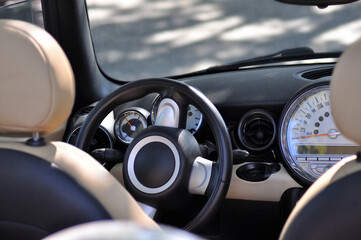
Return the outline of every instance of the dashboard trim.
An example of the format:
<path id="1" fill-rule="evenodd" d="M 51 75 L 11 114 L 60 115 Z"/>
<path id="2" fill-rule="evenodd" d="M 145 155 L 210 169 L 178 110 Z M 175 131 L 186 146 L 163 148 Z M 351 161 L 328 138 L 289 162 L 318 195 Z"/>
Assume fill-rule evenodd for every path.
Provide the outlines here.
<path id="1" fill-rule="evenodd" d="M 287 190 L 291 188 L 302 188 L 287 172 L 282 164 L 280 164 L 281 168 L 277 173 L 273 174 L 267 179 L 265 181 L 257 182 L 251 182 L 240 179 L 236 174 L 238 168 L 243 165 L 249 164 L 250 162 L 239 164 L 233 166 L 231 182 L 226 198 L 229 199 L 237 199 L 259 201 L 279 202 L 281 198 L 283 193 Z"/>

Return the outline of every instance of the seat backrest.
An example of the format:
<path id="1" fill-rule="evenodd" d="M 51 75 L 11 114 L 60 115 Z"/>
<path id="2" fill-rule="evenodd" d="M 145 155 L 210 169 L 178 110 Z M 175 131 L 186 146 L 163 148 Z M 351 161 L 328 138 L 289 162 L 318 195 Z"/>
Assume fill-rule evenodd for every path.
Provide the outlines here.
<path id="1" fill-rule="evenodd" d="M 0 136 L 27 137 L 35 133 L 42 135 L 50 133 L 66 121 L 70 114 L 73 106 L 75 91 L 74 78 L 70 64 L 61 48 L 53 38 L 43 30 L 31 24 L 13 20 L 0 20 L 0 55 L 2 60 L 0 66 Z M 1 193 L 0 204 L 0 239 L 38 239 L 59 230 L 76 224 L 103 219 L 111 219 L 110 215 L 98 200 L 66 173 L 50 162 L 38 156 L 23 152 L 26 143 L 17 150 L 3 147 L 7 144 L 3 140 L 0 144 L 0 189 Z M 50 146 L 35 146 L 36 150 L 46 150 Z M 46 153 L 54 159 L 57 154 L 52 154 Z M 42 141 L 41 145 L 50 145 Z"/>
<path id="2" fill-rule="evenodd" d="M 361 220 L 361 199 L 360 201 L 361 189 L 359 185 L 361 178 L 361 159 L 355 155 L 340 161 L 331 168 L 310 187 L 298 202 L 287 221 L 281 233 L 280 239 L 361 239 L 361 230 L 359 223 Z M 361 100 L 361 69 L 360 65 L 361 59 L 361 39 L 350 46 L 346 50 L 341 56 L 334 70 L 331 83 L 331 107 L 334 119 L 338 128 L 343 135 L 361 145 L 361 110 L 360 106 Z"/>
<path id="3" fill-rule="evenodd" d="M 72 110 L 75 94 L 75 86 L 73 73 L 69 61 L 59 45 L 46 31 L 29 23 L 15 20 L 0 20 L 0 54 L 1 58 L 0 69 L 0 223 L 0 239 L 39 239 L 49 234 L 67 227 L 86 222 L 111 218 L 135 221 L 142 225 L 158 228 L 154 221 L 144 214 L 136 202 L 114 177 L 88 154 L 70 145 L 60 142 L 47 142 L 40 137 L 54 131 L 67 120 Z M 30 141 L 20 142 L 17 137 L 32 137 Z"/>
<path id="4" fill-rule="evenodd" d="M 68 175 L 51 164 L 38 157 L 20 151 L 5 149 L 0 149 L 0 189 L 1 193 L 0 204 L 0 239 L 39 239 L 65 228 L 79 224 L 97 220 L 111 219 L 111 217 L 101 204 L 87 191 Z"/>
<path id="5" fill-rule="evenodd" d="M 31 136 L 32 133 L 37 132 L 41 135 L 51 133 L 67 120 L 72 110 L 75 94 L 75 86 L 73 73 L 69 62 L 65 54 L 57 42 L 46 32 L 42 29 L 29 23 L 13 20 L 0 20 L 0 54 L 1 58 L 0 71 L 0 136 Z"/>

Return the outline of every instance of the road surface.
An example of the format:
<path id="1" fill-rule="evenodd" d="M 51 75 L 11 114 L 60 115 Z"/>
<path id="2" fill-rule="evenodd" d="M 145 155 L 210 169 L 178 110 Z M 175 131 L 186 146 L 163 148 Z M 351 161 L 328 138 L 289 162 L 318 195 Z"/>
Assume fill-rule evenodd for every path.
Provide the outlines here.
<path id="1" fill-rule="evenodd" d="M 87 0 L 92 32 L 98 60 L 102 69 L 111 77 L 123 80 L 134 80 L 142 78 L 168 76 L 190 72 L 211 66 L 268 54 L 287 48 L 307 46 L 319 52 L 341 50 L 361 36 L 361 3 L 356 3 L 343 6 L 336 6 L 321 10 L 315 7 L 289 5 L 269 0 L 120 0 Z"/>

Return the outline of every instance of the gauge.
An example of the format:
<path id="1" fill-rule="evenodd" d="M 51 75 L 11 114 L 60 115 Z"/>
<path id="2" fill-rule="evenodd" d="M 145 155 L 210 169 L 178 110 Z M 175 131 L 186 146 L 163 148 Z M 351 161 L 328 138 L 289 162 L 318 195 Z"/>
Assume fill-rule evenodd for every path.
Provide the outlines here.
<path id="1" fill-rule="evenodd" d="M 186 129 L 190 131 L 193 135 L 198 130 L 202 122 L 203 118 L 203 116 L 201 112 L 194 106 L 190 104 L 188 107 L 187 117 L 186 124 Z"/>
<path id="2" fill-rule="evenodd" d="M 335 125 L 332 115 L 330 105 L 330 97 L 329 84 L 325 85 L 320 85 L 309 88 L 301 92 L 286 108 L 281 122 L 280 135 L 280 143 L 283 155 L 287 163 L 292 170 L 304 180 L 309 183 L 313 182 L 334 164 L 345 157 L 354 154 L 360 150 L 360 146 L 344 137 Z"/>
<path id="3" fill-rule="evenodd" d="M 133 140 L 136 135 L 146 128 L 147 128 L 147 123 L 146 119 L 144 115 L 138 111 L 134 110 L 128 110 L 119 115 L 117 119 L 116 120 L 114 129 L 116 135 L 118 139 L 127 144 L 128 144 Z"/>
<path id="4" fill-rule="evenodd" d="M 186 125 L 186 129 L 192 133 L 193 135 L 197 132 L 201 125 L 203 119 L 203 115 L 194 105 L 190 104 L 189 103 L 187 114 Z M 159 104 L 162 100 L 159 95 L 158 95 L 154 101 L 151 113 L 151 121 L 153 125 L 155 124 L 157 113 L 158 108 Z"/>

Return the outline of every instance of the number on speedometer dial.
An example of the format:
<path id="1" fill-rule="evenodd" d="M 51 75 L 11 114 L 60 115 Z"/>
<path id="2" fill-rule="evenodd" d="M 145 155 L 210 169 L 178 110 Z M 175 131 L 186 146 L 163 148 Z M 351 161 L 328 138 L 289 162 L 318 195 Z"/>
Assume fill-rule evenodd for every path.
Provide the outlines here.
<path id="1" fill-rule="evenodd" d="M 291 169 L 300 177 L 309 182 L 313 182 L 338 161 L 345 157 L 356 153 L 360 148 L 357 144 L 345 138 L 340 132 L 334 123 L 330 107 L 329 86 L 326 85 L 312 87 L 304 91 L 289 104 L 283 116 L 281 124 L 280 143 L 283 155 Z"/>

